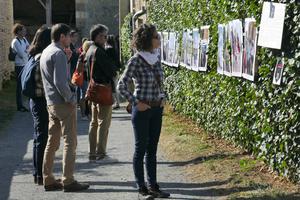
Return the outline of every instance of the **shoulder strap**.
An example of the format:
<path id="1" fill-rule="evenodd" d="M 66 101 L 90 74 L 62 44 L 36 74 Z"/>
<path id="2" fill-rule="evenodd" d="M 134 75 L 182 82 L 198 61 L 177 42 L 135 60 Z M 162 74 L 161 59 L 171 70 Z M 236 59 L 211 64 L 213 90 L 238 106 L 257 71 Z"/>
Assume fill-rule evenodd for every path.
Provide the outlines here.
<path id="1" fill-rule="evenodd" d="M 96 47 L 92 55 L 92 61 L 90 65 L 90 75 L 91 73 L 90 79 L 93 79 L 93 69 L 95 60 L 96 52 L 98 48 Z"/>
<path id="2" fill-rule="evenodd" d="M 17 37 L 15 38 L 20 42 L 18 43 L 22 44 L 20 39 Z"/>

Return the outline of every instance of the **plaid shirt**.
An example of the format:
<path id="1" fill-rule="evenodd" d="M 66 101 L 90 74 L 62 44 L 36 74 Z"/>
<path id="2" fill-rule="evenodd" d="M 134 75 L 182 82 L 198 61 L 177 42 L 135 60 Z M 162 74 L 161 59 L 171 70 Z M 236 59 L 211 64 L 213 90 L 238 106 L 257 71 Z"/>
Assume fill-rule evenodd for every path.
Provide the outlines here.
<path id="1" fill-rule="evenodd" d="M 36 97 L 43 97 L 45 96 L 43 86 L 42 78 L 40 69 L 40 65 L 38 62 L 38 64 L 35 71 L 35 75 L 36 87 L 35 91 L 36 95 Z M 40 59 L 40 56 L 37 57 L 39 58 L 35 57 L 35 59 Z"/>
<path id="2" fill-rule="evenodd" d="M 128 64 L 122 76 L 119 81 L 118 85 L 118 89 L 123 96 L 130 102 L 137 105 L 138 101 L 158 101 L 165 97 L 165 94 L 163 90 L 163 71 L 161 67 L 161 63 L 159 62 L 151 66 L 142 58 L 136 54 L 128 62 Z M 130 90 L 130 85 L 134 83 L 134 91 L 133 94 Z"/>

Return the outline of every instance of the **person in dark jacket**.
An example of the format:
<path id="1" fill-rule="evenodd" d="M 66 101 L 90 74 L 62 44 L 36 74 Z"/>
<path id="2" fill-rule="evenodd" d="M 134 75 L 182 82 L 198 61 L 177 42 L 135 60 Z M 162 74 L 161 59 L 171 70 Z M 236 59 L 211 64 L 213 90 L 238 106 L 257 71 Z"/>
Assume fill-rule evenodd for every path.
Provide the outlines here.
<path id="1" fill-rule="evenodd" d="M 118 70 L 122 67 L 121 66 L 119 55 L 119 51 L 114 35 L 109 35 L 107 41 L 105 49 L 108 55 L 109 56 L 113 59 L 114 63 Z M 116 88 L 118 80 L 118 73 L 113 79 L 114 84 L 113 87 L 113 92 L 114 104 L 113 109 L 119 109 L 120 107 L 120 102 L 119 93 L 117 89 Z"/>
<path id="2" fill-rule="evenodd" d="M 33 173 L 34 179 L 34 183 L 39 185 L 43 185 L 43 175 L 42 170 L 44 153 L 47 142 L 48 136 L 48 121 L 49 123 L 48 116 L 47 105 L 43 87 L 42 79 L 40 69 L 40 65 L 38 65 L 35 71 L 35 83 L 36 87 L 35 92 L 35 97 L 30 99 L 30 109 L 33 119 L 34 132 L 33 137 L 33 163 L 34 169 Z M 35 35 L 32 43 L 29 49 L 29 53 L 32 58 L 33 56 L 35 60 L 39 60 L 42 52 L 51 42 L 51 29 L 44 26 L 38 29 Z"/>
<path id="3" fill-rule="evenodd" d="M 90 71 L 89 76 L 93 75 L 94 82 L 113 86 L 113 78 L 116 74 L 117 69 L 113 61 L 110 56 L 108 56 L 105 50 L 105 46 L 107 39 L 108 28 L 104 25 L 98 24 L 92 27 L 90 31 L 90 37 L 93 42 L 87 53 L 85 58 L 87 67 Z M 92 114 L 89 131 L 89 158 L 90 162 L 102 159 L 106 156 L 106 148 L 108 136 L 108 133 L 111 121 L 112 110 L 112 106 L 106 106 L 94 103 L 92 103 L 91 110 L 91 114 Z M 93 70 L 94 71 L 90 72 L 92 64 L 93 66 Z"/>

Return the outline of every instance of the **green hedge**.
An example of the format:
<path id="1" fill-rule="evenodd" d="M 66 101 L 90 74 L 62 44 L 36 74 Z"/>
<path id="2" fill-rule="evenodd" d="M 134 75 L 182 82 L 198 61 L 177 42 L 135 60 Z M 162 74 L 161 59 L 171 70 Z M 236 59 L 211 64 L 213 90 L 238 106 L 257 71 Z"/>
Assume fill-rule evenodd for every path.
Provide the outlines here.
<path id="1" fill-rule="evenodd" d="M 182 68 L 176 69 L 165 66 L 166 82 L 166 88 L 170 98 L 170 102 L 176 111 L 187 115 L 208 132 L 223 137 L 266 161 L 275 171 L 296 181 L 300 181 L 300 105 L 300 82 L 299 78 L 300 70 L 300 5 L 292 1 L 273 1 L 287 4 L 282 50 L 275 50 L 264 48 L 257 48 L 258 80 L 253 82 L 240 78 L 226 76 L 217 74 L 217 46 L 218 38 L 217 27 L 219 23 L 225 23 L 234 19 L 242 19 L 254 16 L 259 25 L 263 1 L 254 0 L 182 0 L 178 1 L 162 0 L 153 0 L 148 2 L 148 20 L 152 23 L 157 25 L 159 31 L 177 31 L 181 33 L 184 28 L 193 28 L 205 25 L 210 25 L 210 39 L 208 65 L 210 69 L 206 72 L 195 72 Z M 281 51 L 285 51 L 285 62 L 282 85 L 278 86 L 272 84 L 272 76 L 276 62 L 276 58 L 281 55 Z"/>

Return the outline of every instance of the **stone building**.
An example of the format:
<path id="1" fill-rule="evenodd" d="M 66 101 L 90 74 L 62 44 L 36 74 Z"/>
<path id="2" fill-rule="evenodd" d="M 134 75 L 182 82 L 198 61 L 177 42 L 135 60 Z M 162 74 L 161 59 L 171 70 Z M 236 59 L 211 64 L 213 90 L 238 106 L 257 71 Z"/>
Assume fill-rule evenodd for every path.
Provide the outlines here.
<path id="1" fill-rule="evenodd" d="M 7 60 L 8 51 L 12 37 L 11 32 L 13 24 L 13 5 L 12 1 L 8 0 L 0 0 L 0 91 L 2 88 L 2 84 L 4 80 L 8 80 L 10 77 L 11 73 L 13 70 L 13 64 Z"/>
<path id="2" fill-rule="evenodd" d="M 119 0 L 52 0 L 52 24 L 59 23 L 65 23 L 69 25 L 73 28 L 77 28 L 83 37 L 88 37 L 90 28 L 94 24 L 101 23 L 107 25 L 111 34 L 119 35 Z M 28 31 L 27 40 L 31 41 L 37 29 L 42 25 L 46 23 L 46 12 L 45 10 L 39 1 L 45 2 L 45 0 L 0 0 L 0 90 L 4 79 L 9 79 L 10 75 L 13 70 L 13 64 L 7 60 L 8 50 L 12 37 L 11 31 L 12 29 L 13 23 L 19 22 L 25 25 Z"/>
<path id="3" fill-rule="evenodd" d="M 82 36 L 89 36 L 89 32 L 90 28 L 93 24 L 105 24 L 109 29 L 109 33 L 115 35 L 119 34 L 119 0 L 76 0 L 76 26 L 81 30 Z"/>

